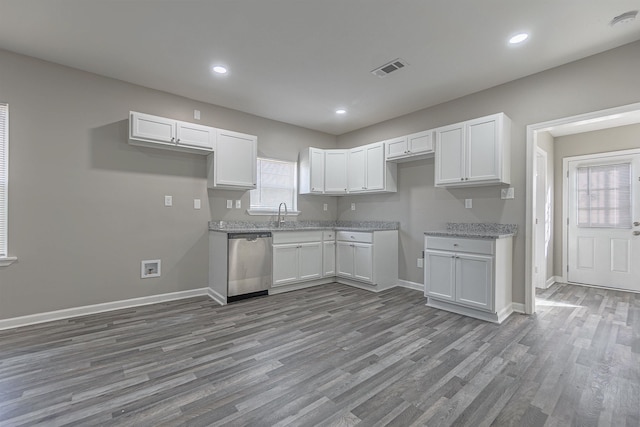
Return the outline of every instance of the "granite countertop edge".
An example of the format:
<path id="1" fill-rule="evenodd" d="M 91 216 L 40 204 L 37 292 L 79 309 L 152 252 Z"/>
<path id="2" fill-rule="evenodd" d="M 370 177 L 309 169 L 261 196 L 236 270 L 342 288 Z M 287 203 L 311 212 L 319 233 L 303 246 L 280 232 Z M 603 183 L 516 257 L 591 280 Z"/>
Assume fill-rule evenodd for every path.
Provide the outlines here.
<path id="1" fill-rule="evenodd" d="M 498 233 L 500 234 L 492 233 L 474 233 L 459 231 L 459 232 L 443 230 L 439 230 L 437 231 L 425 231 L 424 235 L 428 236 L 437 237 L 453 237 L 470 238 L 493 239 L 499 239 L 511 237 L 515 236 L 516 233 Z"/>
<path id="2" fill-rule="evenodd" d="M 501 239 L 515 236 L 517 233 L 517 224 L 484 223 L 447 223 L 445 230 L 424 231 L 425 236 L 446 237 L 474 238 L 487 239 Z"/>
<path id="3" fill-rule="evenodd" d="M 265 232 L 311 231 L 357 231 L 370 232 L 374 231 L 399 230 L 399 223 L 395 222 L 376 222 L 375 224 L 367 223 L 361 223 L 347 224 L 338 222 L 334 224 L 302 225 L 297 226 L 290 223 L 283 227 L 279 227 L 271 225 L 257 225 L 243 224 L 239 225 L 229 224 L 221 227 L 213 222 L 209 222 L 209 231 L 228 233 Z"/>

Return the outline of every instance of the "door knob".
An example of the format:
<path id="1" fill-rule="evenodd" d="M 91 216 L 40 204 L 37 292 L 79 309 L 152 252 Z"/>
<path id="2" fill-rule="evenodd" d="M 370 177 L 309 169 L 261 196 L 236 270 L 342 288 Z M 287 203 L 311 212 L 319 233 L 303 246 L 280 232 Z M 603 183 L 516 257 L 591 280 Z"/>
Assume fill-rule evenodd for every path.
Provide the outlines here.
<path id="1" fill-rule="evenodd" d="M 640 231 L 634 231 L 633 234 L 635 236 L 640 236 Z"/>
<path id="2" fill-rule="evenodd" d="M 640 226 L 640 222 L 638 221 L 637 221 L 632 224 L 635 226 Z"/>

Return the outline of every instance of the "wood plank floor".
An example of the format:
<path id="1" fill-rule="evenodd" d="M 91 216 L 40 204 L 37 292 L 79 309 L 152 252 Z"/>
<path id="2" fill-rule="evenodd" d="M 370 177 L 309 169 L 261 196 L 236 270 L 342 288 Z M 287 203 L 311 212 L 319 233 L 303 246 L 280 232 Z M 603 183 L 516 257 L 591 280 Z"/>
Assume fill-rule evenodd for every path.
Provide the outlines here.
<path id="1" fill-rule="evenodd" d="M 0 332 L 0 426 L 67 425 L 90 426 L 284 426 L 349 425 L 374 426 L 490 426 L 640 426 L 640 295 L 557 284 L 539 294 L 537 316 L 513 315 L 500 326 L 426 307 L 421 292 L 398 288 L 377 294 L 337 284 L 328 285 L 240 302 L 223 308 L 203 297 L 105 313 Z"/>

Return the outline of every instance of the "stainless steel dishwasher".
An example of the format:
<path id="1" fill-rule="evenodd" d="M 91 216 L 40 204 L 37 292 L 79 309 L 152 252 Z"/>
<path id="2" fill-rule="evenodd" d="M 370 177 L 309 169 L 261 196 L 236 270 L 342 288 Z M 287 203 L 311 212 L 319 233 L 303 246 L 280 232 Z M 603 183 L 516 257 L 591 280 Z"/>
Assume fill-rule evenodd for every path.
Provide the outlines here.
<path id="1" fill-rule="evenodd" d="M 253 233 L 228 233 L 228 286 L 227 301 L 231 302 L 246 298 L 263 295 L 267 295 L 272 283 L 272 236 L 270 232 L 257 232 Z"/>

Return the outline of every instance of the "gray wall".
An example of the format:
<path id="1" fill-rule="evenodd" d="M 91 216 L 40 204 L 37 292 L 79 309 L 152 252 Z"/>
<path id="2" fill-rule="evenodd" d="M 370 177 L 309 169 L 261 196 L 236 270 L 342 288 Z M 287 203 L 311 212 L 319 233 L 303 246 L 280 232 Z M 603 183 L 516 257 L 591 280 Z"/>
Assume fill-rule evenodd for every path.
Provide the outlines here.
<path id="1" fill-rule="evenodd" d="M 106 78 L 0 50 L 0 100 L 10 105 L 9 253 L 18 257 L 18 263 L 0 269 L 0 319 L 86 305 L 205 287 L 208 283 L 208 245 L 207 222 L 212 218 L 244 217 L 243 210 L 228 211 L 220 201 L 228 197 L 206 189 L 206 160 L 204 156 L 131 146 L 127 144 L 128 114 L 131 110 L 191 121 L 194 108 L 202 111 L 202 124 L 258 135 L 261 156 L 295 159 L 299 148 L 304 146 L 335 147 L 335 137 Z M 331 198 L 300 197 L 305 217 L 336 219 L 336 201 Z M 162 258 L 162 278 L 140 280 L 140 260 Z M 173 195 L 174 207 L 163 206 L 163 195 Z M 232 192 L 230 199 L 242 197 L 248 207 L 248 193 Z M 202 210 L 193 210 L 193 198 L 202 199 Z M 322 202 L 330 202 L 330 210 L 322 216 Z"/>
<path id="2" fill-rule="evenodd" d="M 550 200 L 548 200 L 550 213 L 550 238 L 545 249 L 547 253 L 546 280 L 554 276 L 554 232 L 556 224 L 555 211 L 556 207 L 554 197 L 555 190 L 554 155 L 554 137 L 548 132 L 538 132 L 537 139 L 537 144 L 539 148 L 546 152 L 547 157 L 546 168 L 546 187 L 545 191 L 549 196 Z"/>
<path id="3" fill-rule="evenodd" d="M 554 151 L 555 160 L 554 165 L 555 174 L 558 178 L 563 176 L 563 159 L 567 157 L 599 153 L 629 149 L 640 148 L 640 124 L 625 126 L 559 137 L 555 138 Z M 555 222 L 559 226 L 555 227 L 554 240 L 554 274 L 562 277 L 562 242 L 564 230 L 564 224 L 562 220 L 563 198 L 563 179 L 557 179 L 555 183 Z"/>
<path id="4" fill-rule="evenodd" d="M 337 144 L 342 147 L 351 147 L 478 117 L 497 112 L 504 112 L 513 119 L 512 136 L 512 185 L 515 189 L 515 200 L 500 200 L 500 187 L 492 187 L 448 190 L 433 188 L 433 160 L 425 160 L 400 166 L 398 170 L 399 190 L 398 194 L 378 196 L 356 196 L 341 198 L 338 202 L 338 219 L 360 218 L 396 220 L 401 222 L 400 279 L 422 283 L 423 270 L 416 267 L 416 259 L 422 249 L 423 230 L 441 228 L 448 221 L 490 221 L 518 224 L 520 231 L 514 242 L 514 277 L 513 294 L 515 302 L 524 303 L 525 263 L 525 185 L 526 129 L 527 125 L 640 101 L 640 88 L 637 71 L 640 67 L 640 41 L 616 49 L 442 104 L 340 136 Z M 469 210 L 464 208 L 464 198 L 472 198 L 474 207 Z M 357 210 L 353 212 L 348 210 L 351 201 L 357 203 Z M 384 201 L 397 202 L 385 205 Z"/>

